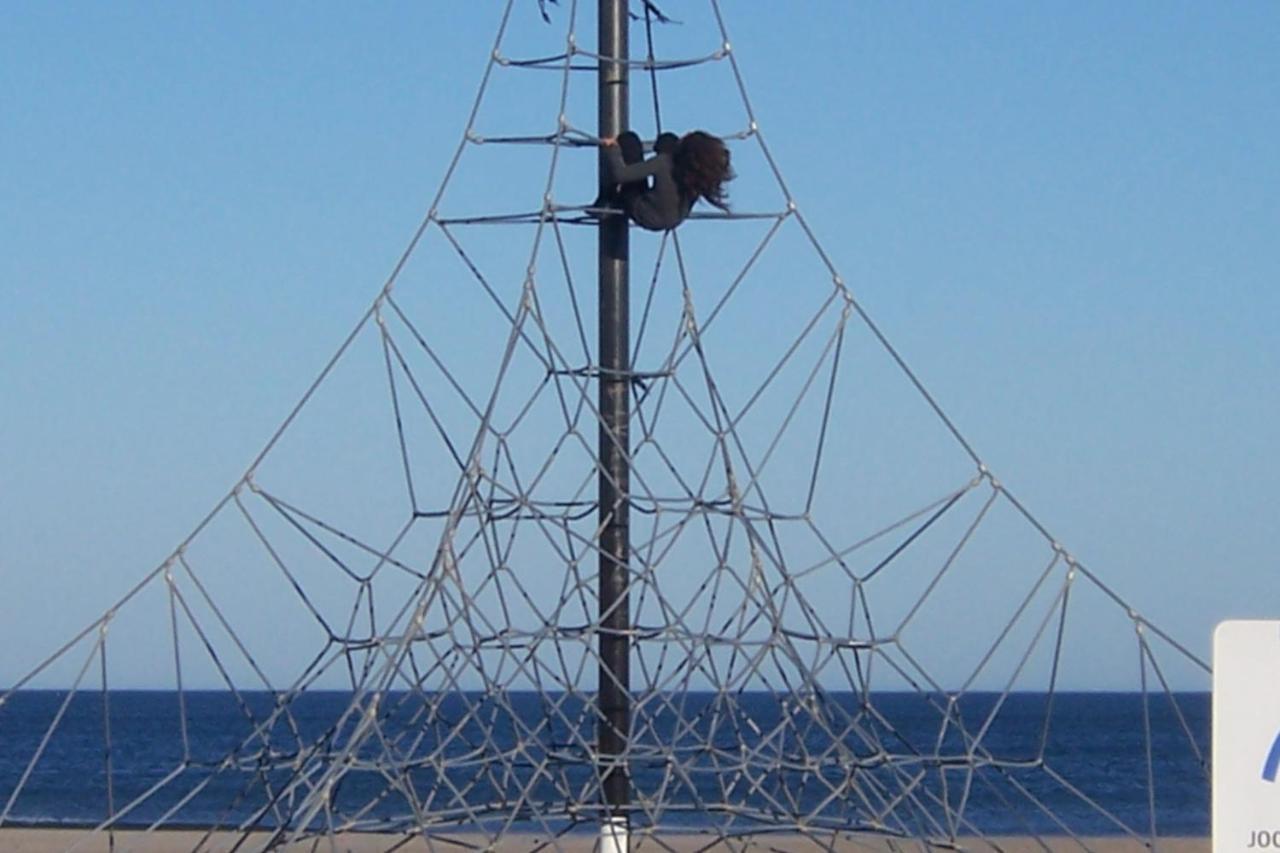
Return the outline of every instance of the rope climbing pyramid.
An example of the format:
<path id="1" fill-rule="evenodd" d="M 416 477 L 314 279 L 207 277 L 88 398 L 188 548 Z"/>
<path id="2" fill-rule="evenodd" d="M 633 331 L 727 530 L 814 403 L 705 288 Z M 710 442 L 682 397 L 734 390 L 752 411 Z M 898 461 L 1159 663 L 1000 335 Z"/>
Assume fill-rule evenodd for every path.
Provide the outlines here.
<path id="1" fill-rule="evenodd" d="M 530 27 L 525 3 L 507 2 L 465 131 L 423 222 L 363 317 L 234 488 L 158 568 L 0 697 L 8 763 L 0 769 L 0 828 L 35 823 L 49 766 L 77 759 L 88 768 L 70 845 L 161 829 L 193 849 L 265 849 L 302 841 L 312 849 L 485 849 L 607 850 L 619 825 L 633 850 L 996 847 L 1008 836 L 1075 839 L 1117 834 L 1138 842 L 1199 832 L 1171 778 L 1208 778 L 1197 700 L 1174 689 L 1208 673 L 1206 664 L 1143 617 L 1052 536 L 996 478 L 865 311 L 815 238 L 766 145 L 718 0 L 682 12 L 679 26 L 661 27 L 648 3 L 633 26 L 648 54 L 627 62 L 637 103 L 651 94 L 652 114 L 632 124 L 651 142 L 660 130 L 703 126 L 730 142 L 736 172 L 732 213 L 698 211 L 676 231 L 632 236 L 633 330 L 625 376 L 604 368 L 594 338 L 597 228 L 614 213 L 591 207 L 599 139 L 582 128 L 594 114 L 599 57 L 578 36 L 596 22 L 570 0 Z M 1066 685 L 1084 684 L 1099 655 L 1132 655 L 1133 696 L 1114 705 L 1114 726 L 1133 753 L 1122 783 L 1079 774 L 1062 747 L 1082 721 Z M 624 630 L 599 596 L 601 566 L 613 559 L 603 540 L 600 446 L 623 448 L 629 474 Z M 167 685 L 164 713 L 141 719 L 139 695 L 112 689 L 120 660 L 141 666 Z M 601 756 L 600 733 L 618 725 L 598 700 L 608 671 L 630 706 L 619 753 Z M 596 390 L 605 379 L 624 382 L 631 407 L 625 443 L 602 416 Z M 601 657 L 601 637 L 626 637 L 626 678 Z M 664 57 L 653 45 L 670 30 L 690 52 Z M 658 87 L 678 74 L 682 98 L 663 98 Z M 625 780 L 625 809 L 605 788 Z"/>

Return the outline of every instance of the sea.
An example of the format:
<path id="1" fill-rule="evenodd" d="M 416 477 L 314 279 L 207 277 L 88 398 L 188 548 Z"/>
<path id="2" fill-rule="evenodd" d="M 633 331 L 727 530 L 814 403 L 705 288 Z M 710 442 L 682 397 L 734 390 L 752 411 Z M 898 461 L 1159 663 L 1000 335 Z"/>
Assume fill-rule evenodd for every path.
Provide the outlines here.
<path id="1" fill-rule="evenodd" d="M 827 693 L 802 699 L 774 694 L 667 694 L 647 697 L 633 718 L 635 757 L 628 768 L 637 803 L 632 821 L 692 830 L 733 831 L 754 823 L 798 820 L 812 826 L 859 826 L 917 833 L 1122 835 L 1207 836 L 1210 824 L 1208 766 L 1210 694 L 1062 693 L 968 693 L 953 701 L 942 695 L 875 693 L 865 702 L 853 694 Z M 285 784 L 306 755 L 299 747 L 317 741 L 339 744 L 349 730 L 337 725 L 353 696 L 342 691 L 302 693 L 264 730 L 279 700 L 271 693 L 133 691 L 79 692 L 25 690 L 12 694 L 0 710 L 0 825 L 94 825 L 114 813 L 117 826 L 186 826 L 277 825 L 295 792 Z M 591 789 L 590 760 L 572 745 L 592 742 L 590 705 L 584 697 L 515 692 L 495 698 L 463 693 L 380 697 L 382 723 L 333 794 L 334 812 L 361 812 L 362 827 L 393 829 L 410 809 L 372 759 L 388 748 L 397 753 L 423 806 L 454 814 L 474 814 L 478 823 L 516 818 L 513 827 L 547 827 L 532 814 L 540 801 L 573 812 L 565 792 Z M 270 738 L 252 738 L 255 725 Z"/>

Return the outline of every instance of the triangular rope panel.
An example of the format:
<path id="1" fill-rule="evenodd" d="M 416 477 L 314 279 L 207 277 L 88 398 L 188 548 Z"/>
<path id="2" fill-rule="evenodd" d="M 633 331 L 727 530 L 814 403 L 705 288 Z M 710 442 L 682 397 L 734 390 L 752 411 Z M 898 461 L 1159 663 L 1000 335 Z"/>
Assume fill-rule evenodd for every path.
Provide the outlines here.
<path id="1" fill-rule="evenodd" d="M 594 55 L 578 36 L 594 28 L 574 1 L 551 14 L 559 29 L 517 21 L 509 1 L 460 144 L 420 227 L 368 310 L 241 480 L 160 567 L 0 698 L 7 762 L 0 774 L 0 828 L 31 822 L 47 767 L 94 756 L 69 845 L 101 834 L 200 826 L 170 840 L 196 849 L 239 838 L 251 849 L 301 841 L 332 850 L 363 832 L 362 849 L 589 849 L 606 815 L 595 754 L 599 552 L 595 313 L 594 180 Z M 1099 830 L 1137 842 L 1190 831 L 1164 779 L 1207 772 L 1202 707 L 1174 689 L 1209 668 L 1140 615 L 1061 545 L 1000 483 L 869 317 L 814 237 L 767 146 L 717 0 L 672 26 L 687 53 L 662 54 L 646 7 L 646 55 L 631 61 L 636 103 L 653 102 L 650 140 L 662 128 L 703 125 L 729 139 L 738 173 L 733 214 L 700 212 L 674 233 L 633 237 L 631 666 L 632 728 L 628 751 L 633 849 L 1001 847 L 1001 836 L 1064 837 L 1088 848 Z M 1082 683 L 1098 654 L 1131 654 L 1137 698 L 1114 703 L 1112 728 L 1132 734 L 1138 775 L 1121 792 L 1078 777 L 1063 758 L 1082 706 L 1062 685 Z M 164 676 L 173 704 L 161 730 L 140 731 L 138 696 L 111 691 L 113 666 L 125 656 Z M 529 87 L 517 110 L 486 110 L 489 91 Z M 67 690 L 55 697 L 30 688 L 52 682 Z M 727 97 L 691 99 L 716 85 Z"/>

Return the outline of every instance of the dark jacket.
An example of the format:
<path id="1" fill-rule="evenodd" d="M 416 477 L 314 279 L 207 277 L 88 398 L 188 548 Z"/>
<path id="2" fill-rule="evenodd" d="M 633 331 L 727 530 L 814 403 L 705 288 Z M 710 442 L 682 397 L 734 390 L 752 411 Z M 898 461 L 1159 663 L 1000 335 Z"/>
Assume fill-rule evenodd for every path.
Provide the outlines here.
<path id="1" fill-rule="evenodd" d="M 670 153 L 659 153 L 645 161 L 628 165 L 624 161 L 619 146 L 613 145 L 605 148 L 611 181 L 624 185 L 623 202 L 628 213 L 637 224 L 649 230 L 662 231 L 674 228 L 688 216 L 695 200 L 683 198 L 673 176 L 673 161 Z M 653 180 L 653 187 L 627 193 L 625 185 L 634 182 L 644 182 L 651 176 Z"/>

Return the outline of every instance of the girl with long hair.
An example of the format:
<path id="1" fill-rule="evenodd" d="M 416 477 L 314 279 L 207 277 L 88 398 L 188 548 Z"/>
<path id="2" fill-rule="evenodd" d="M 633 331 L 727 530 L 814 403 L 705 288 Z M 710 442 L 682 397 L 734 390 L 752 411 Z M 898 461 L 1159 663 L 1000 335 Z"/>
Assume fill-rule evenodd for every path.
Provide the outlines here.
<path id="1" fill-rule="evenodd" d="M 727 193 L 724 184 L 733 178 L 729 151 L 723 140 L 700 129 L 679 138 L 673 133 L 663 133 L 656 139 L 653 158 L 644 160 L 642 142 L 634 132 L 628 131 L 615 138 L 600 139 L 605 151 L 610 183 L 603 192 L 600 201 L 606 205 L 617 203 L 637 225 L 652 231 L 672 230 L 686 219 L 699 198 L 723 210 L 728 210 Z"/>

